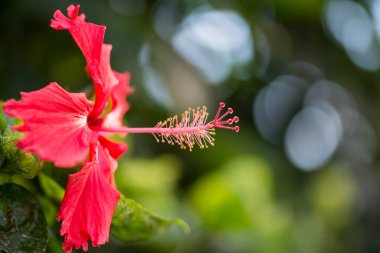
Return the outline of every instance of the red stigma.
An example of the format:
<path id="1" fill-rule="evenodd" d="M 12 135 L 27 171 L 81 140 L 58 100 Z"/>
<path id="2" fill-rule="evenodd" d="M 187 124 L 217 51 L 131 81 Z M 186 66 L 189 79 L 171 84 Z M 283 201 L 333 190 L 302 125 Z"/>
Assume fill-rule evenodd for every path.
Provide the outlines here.
<path id="1" fill-rule="evenodd" d="M 220 106 L 216 114 L 212 123 L 212 126 L 216 128 L 221 128 L 231 130 L 233 130 L 237 132 L 239 131 L 239 127 L 235 126 L 228 126 L 239 121 L 239 118 L 236 116 L 232 117 L 234 118 L 225 119 L 228 115 L 233 113 L 233 109 L 232 108 L 228 108 L 221 116 L 222 108 L 226 105 L 222 102 L 221 101 Z"/>

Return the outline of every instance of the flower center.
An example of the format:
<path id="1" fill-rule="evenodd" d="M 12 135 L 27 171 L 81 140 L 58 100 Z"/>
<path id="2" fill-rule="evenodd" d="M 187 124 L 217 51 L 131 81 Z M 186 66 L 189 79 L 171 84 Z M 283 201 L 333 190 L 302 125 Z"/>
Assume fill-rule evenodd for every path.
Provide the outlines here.
<path id="1" fill-rule="evenodd" d="M 104 119 L 103 118 L 99 119 L 100 118 L 94 118 L 90 116 L 88 116 L 87 119 L 87 124 L 90 129 L 94 131 L 98 131 L 101 127 L 103 123 Z"/>

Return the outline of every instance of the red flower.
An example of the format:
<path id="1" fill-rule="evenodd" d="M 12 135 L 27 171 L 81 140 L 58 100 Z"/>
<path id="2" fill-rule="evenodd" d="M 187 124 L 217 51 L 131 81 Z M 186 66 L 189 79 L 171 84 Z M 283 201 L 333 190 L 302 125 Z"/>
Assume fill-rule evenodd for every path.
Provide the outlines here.
<path id="1" fill-rule="evenodd" d="M 109 234 L 109 229 L 112 219 L 113 213 L 120 195 L 120 194 L 111 184 L 108 177 L 112 174 L 116 164 L 111 169 L 110 164 L 114 163 L 114 160 L 110 159 L 109 154 L 102 146 L 95 145 L 91 145 L 90 158 L 79 172 L 70 175 L 64 199 L 58 214 L 58 220 L 62 220 L 61 230 L 61 234 L 65 236 L 65 240 L 63 244 L 63 249 L 67 252 L 71 252 L 73 246 L 77 249 L 82 246 L 85 252 L 88 248 L 87 240 L 92 241 L 92 245 L 96 247 L 107 242 Z"/>
<path id="2" fill-rule="evenodd" d="M 110 57 L 112 46 L 103 43 L 105 27 L 86 22 L 84 14 L 78 15 L 79 6 L 70 5 L 67 10 L 68 18 L 58 10 L 54 14 L 54 18 L 51 22 L 51 27 L 58 30 L 68 30 L 85 57 L 89 74 L 93 81 L 95 92 L 95 102 L 89 101 L 83 93 L 69 93 L 54 82 L 42 89 L 28 93 L 22 92 L 20 101 L 10 100 L 3 104 L 4 111 L 7 115 L 22 119 L 24 123 L 14 129 L 26 133 L 17 144 L 20 149 L 38 154 L 42 160 L 54 162 L 57 167 L 71 167 L 80 163 L 84 164 L 81 170 L 69 176 L 65 194 L 57 219 L 62 222 L 60 233 L 65 237 L 63 247 L 66 252 L 72 252 L 72 247 L 88 249 L 87 241 L 90 240 L 95 247 L 107 242 L 113 213 L 119 198 L 120 194 L 116 189 L 114 175 L 117 165 L 117 160 L 127 149 L 126 144 L 114 142 L 106 138 L 106 135 L 114 133 L 122 134 L 129 133 L 152 133 L 157 140 L 171 144 L 177 144 L 182 148 L 192 149 L 196 144 L 202 148 L 214 145 L 215 128 L 221 128 L 239 131 L 238 127 L 227 126 L 239 121 L 237 117 L 224 119 L 234 111 L 230 108 L 221 115 L 224 106 L 222 102 L 212 122 L 207 122 L 208 114 L 205 107 L 187 110 L 180 121 L 177 115 L 159 123 L 153 128 L 127 128 L 122 126 L 122 119 L 129 107 L 126 98 L 132 91 L 128 85 L 130 77 L 128 73 L 120 73 L 113 71 L 110 65 Z M 111 102 L 109 112 L 105 114 L 105 107 Z"/>
<path id="3" fill-rule="evenodd" d="M 126 144 L 110 141 L 97 130 L 103 126 L 112 127 L 121 127 L 123 116 L 129 107 L 125 99 L 132 90 L 128 87 L 129 73 L 120 74 L 112 70 L 110 64 L 111 45 L 103 44 L 105 27 L 85 22 L 84 14 L 78 15 L 79 6 L 70 5 L 67 10 L 69 19 L 59 11 L 55 12 L 51 25 L 55 29 L 68 29 L 86 59 L 88 72 L 94 83 L 96 95 L 95 103 L 88 101 L 83 93 L 68 93 L 55 82 L 40 90 L 28 93 L 21 93 L 22 97 L 20 101 L 10 100 L 3 105 L 4 112 L 10 116 L 22 119 L 24 124 L 15 128 L 19 131 L 24 132 L 25 136 L 18 142 L 18 147 L 26 151 L 37 153 L 42 160 L 51 161 L 58 167 L 72 167 L 84 161 L 84 167 L 77 173 L 70 175 L 65 194 L 57 219 L 62 221 L 61 234 L 65 236 L 63 247 L 66 252 L 71 252 L 73 245 L 76 249 L 82 246 L 83 250 L 88 250 L 87 240 L 91 241 L 93 246 L 98 246 L 108 241 L 109 231 L 112 216 L 120 194 L 116 189 L 114 181 L 114 172 L 117 166 L 116 159 L 122 155 L 127 149 Z M 101 117 L 110 97 L 112 104 L 110 112 L 105 117 Z M 89 152 L 89 159 L 85 160 Z"/>

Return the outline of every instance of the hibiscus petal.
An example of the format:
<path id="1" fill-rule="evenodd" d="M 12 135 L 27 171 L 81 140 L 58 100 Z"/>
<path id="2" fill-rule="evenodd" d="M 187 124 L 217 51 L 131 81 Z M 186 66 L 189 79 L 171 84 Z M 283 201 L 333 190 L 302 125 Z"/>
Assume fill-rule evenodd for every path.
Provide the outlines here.
<path id="1" fill-rule="evenodd" d="M 99 164 L 100 164 L 104 174 L 111 186 L 115 187 L 116 189 L 116 185 L 114 175 L 118 164 L 116 159 L 113 158 L 108 149 L 101 144 L 99 147 Z"/>
<path id="2" fill-rule="evenodd" d="M 73 6 L 75 5 L 71 4 L 67 9 L 67 13 L 69 17 L 77 22 L 85 22 L 85 16 L 84 14 L 80 14 L 78 17 L 80 5 Z"/>
<path id="3" fill-rule="evenodd" d="M 107 175 L 111 170 L 105 162 L 99 160 L 104 158 L 103 150 L 92 145 L 89 160 L 79 172 L 70 175 L 66 189 L 65 195 L 57 217 L 58 221 L 62 220 L 61 230 L 60 231 L 61 235 L 65 236 L 63 247 L 66 252 L 71 252 L 73 246 L 77 249 L 82 247 L 85 252 L 88 248 L 87 240 L 91 240 L 93 246 L 97 247 L 108 241 L 110 225 L 112 220 L 112 216 L 120 196 L 120 194 L 110 183 L 108 179 L 110 175 Z"/>
<path id="4" fill-rule="evenodd" d="M 103 136 L 99 135 L 99 140 L 102 146 L 106 148 L 109 152 L 112 158 L 117 159 L 119 158 L 127 151 L 128 147 L 124 142 L 115 142 L 108 139 Z"/>
<path id="5" fill-rule="evenodd" d="M 117 127 L 122 126 L 122 120 L 124 115 L 129 108 L 129 104 L 127 103 L 126 98 L 133 90 L 129 87 L 130 74 L 128 72 L 124 73 L 120 73 L 113 71 L 111 67 L 110 60 L 112 45 L 108 44 L 103 44 L 101 58 L 101 62 L 100 67 L 103 84 L 106 89 L 110 91 L 111 101 L 111 108 L 109 113 L 104 117 L 103 122 L 103 126 L 112 127 Z"/>
<path id="6" fill-rule="evenodd" d="M 132 89 L 129 85 L 130 75 L 128 72 L 124 73 L 120 73 L 113 71 L 114 74 L 118 81 L 118 84 L 113 87 L 111 91 L 111 97 L 112 105 L 111 110 L 104 119 L 103 126 L 110 127 L 118 127 L 123 126 L 122 121 L 125 114 L 129 109 L 129 105 L 126 99 L 128 95 L 132 94 Z"/>
<path id="7" fill-rule="evenodd" d="M 103 136 L 99 136 L 99 141 L 101 145 L 99 148 L 99 162 L 104 165 L 101 167 L 104 168 L 109 169 L 109 171 L 105 171 L 106 175 L 108 175 L 109 183 L 115 187 L 116 187 L 114 176 L 117 167 L 117 163 L 116 159 L 120 158 L 123 154 L 127 151 L 128 147 L 125 143 L 121 142 L 115 142 L 108 139 Z"/>
<path id="8" fill-rule="evenodd" d="M 100 68 L 101 55 L 105 31 L 106 27 L 87 22 L 85 22 L 85 18 L 83 14 L 77 16 L 79 11 L 79 5 L 76 6 L 70 5 L 67 10 L 69 18 L 68 18 L 58 10 L 55 12 L 54 17 L 51 21 L 51 27 L 58 30 L 67 29 L 82 52 L 86 60 L 88 72 L 93 80 L 95 89 L 96 97 L 94 109 L 91 113 L 91 117 L 95 118 L 102 114 L 107 102 L 109 92 L 103 83 Z"/>
<path id="9" fill-rule="evenodd" d="M 108 44 L 103 44 L 102 48 L 100 66 L 100 71 L 103 84 L 106 90 L 111 90 L 111 88 L 118 84 L 118 80 L 112 70 L 110 63 L 110 59 L 111 55 L 112 45 Z"/>
<path id="10" fill-rule="evenodd" d="M 67 8 L 67 12 L 69 17 L 68 19 L 60 10 L 56 10 L 54 14 L 53 15 L 54 19 L 51 20 L 51 22 L 50 26 L 56 30 L 60 30 L 69 29 L 74 23 L 75 22 L 79 23 L 80 22 L 85 22 L 85 15 L 83 14 L 78 15 L 80 5 L 71 5 Z"/>
<path id="11" fill-rule="evenodd" d="M 87 125 L 87 116 L 91 111 L 93 106 L 92 102 L 88 101 L 83 93 L 69 93 L 56 83 L 52 83 L 44 88 L 37 91 L 25 93 L 21 92 L 22 98 L 20 101 L 10 100 L 3 104 L 3 108 L 5 113 L 10 116 L 19 118 L 23 120 L 24 124 L 15 128 L 16 130 L 25 132 L 25 136 L 17 143 L 18 147 L 26 151 L 37 153 L 42 160 L 47 161 L 54 161 L 55 165 L 59 167 L 72 167 L 85 160 L 88 152 L 89 144 L 95 142 L 98 134 L 89 129 Z"/>

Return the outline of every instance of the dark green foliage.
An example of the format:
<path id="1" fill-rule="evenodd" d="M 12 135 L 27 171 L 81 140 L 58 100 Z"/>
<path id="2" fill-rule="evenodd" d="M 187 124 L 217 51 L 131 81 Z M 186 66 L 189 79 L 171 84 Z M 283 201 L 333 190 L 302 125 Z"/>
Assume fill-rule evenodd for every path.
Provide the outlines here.
<path id="1" fill-rule="evenodd" d="M 2 170 L 8 172 L 12 174 L 18 173 L 27 178 L 31 178 L 35 177 L 37 173 L 42 167 L 42 162 L 35 155 L 28 153 L 24 152 L 17 148 L 16 143 L 19 138 L 19 134 L 8 129 L 5 129 L 0 137 L 0 156 L 4 159 L 3 166 Z"/>
<path id="2" fill-rule="evenodd" d="M 2 106 L 4 101 L 0 100 L 0 133 L 2 132 L 10 126 L 11 126 L 18 122 L 18 120 L 16 119 L 11 118 L 4 114 Z"/>
<path id="3" fill-rule="evenodd" d="M 47 223 L 41 206 L 38 200 L 26 189 L 16 184 L 8 183 L 0 186 L 0 251 L 5 253 L 30 252 L 34 253 L 45 252 L 48 238 Z"/>
<path id="4" fill-rule="evenodd" d="M 2 104 L 4 103 L 0 100 L 0 171 L 12 174 L 20 174 L 26 178 L 34 178 L 39 170 L 41 169 L 43 164 L 35 155 L 28 153 L 22 151 L 17 148 L 16 143 L 22 135 L 9 129 L 15 124 L 15 120 L 9 117 L 3 113 Z"/>
<path id="5" fill-rule="evenodd" d="M 7 124 L 6 117 L 3 112 L 2 105 L 3 103 L 0 99 L 0 132 L 1 132 L 5 129 L 7 128 Z"/>

